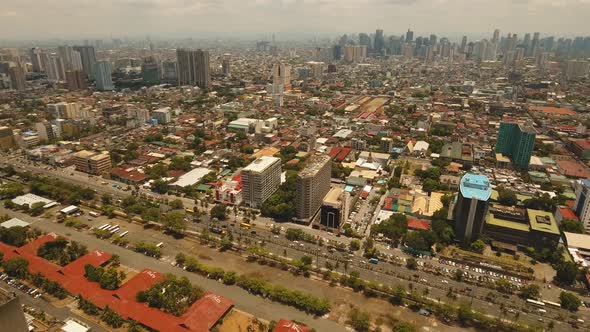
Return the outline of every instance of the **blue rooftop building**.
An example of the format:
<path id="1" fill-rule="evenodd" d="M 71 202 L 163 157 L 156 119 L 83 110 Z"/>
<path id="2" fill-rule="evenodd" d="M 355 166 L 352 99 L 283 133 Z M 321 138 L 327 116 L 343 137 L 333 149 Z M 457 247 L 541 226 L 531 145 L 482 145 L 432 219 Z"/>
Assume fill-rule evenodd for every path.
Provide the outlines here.
<path id="1" fill-rule="evenodd" d="M 459 193 L 454 211 L 455 227 L 455 231 L 456 237 L 464 242 L 469 243 L 478 239 L 482 232 L 488 205 L 488 202 L 492 192 L 490 182 L 486 175 L 467 173 L 462 178 L 460 182 Z"/>

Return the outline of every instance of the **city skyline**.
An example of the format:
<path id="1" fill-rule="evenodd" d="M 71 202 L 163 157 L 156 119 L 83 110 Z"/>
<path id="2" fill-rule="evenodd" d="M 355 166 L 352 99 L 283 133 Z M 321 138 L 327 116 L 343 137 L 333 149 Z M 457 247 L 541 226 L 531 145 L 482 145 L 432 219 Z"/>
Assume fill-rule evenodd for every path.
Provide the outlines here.
<path id="1" fill-rule="evenodd" d="M 276 33 L 286 39 L 331 36 L 348 31 L 374 31 L 375 27 L 382 29 L 387 36 L 401 34 L 409 27 L 418 34 L 435 33 L 453 38 L 463 36 L 485 36 L 498 27 L 504 33 L 520 33 L 537 31 L 558 36 L 572 36 L 586 33 L 584 19 L 590 15 L 590 0 L 567 0 L 552 2 L 544 0 L 502 1 L 451 1 L 441 0 L 429 3 L 423 1 L 395 0 L 334 1 L 330 0 L 289 0 L 277 1 L 267 0 L 243 1 L 225 0 L 221 1 L 139 0 L 88 2 L 73 2 L 69 0 L 61 0 L 48 3 L 8 0 L 0 9 L 0 16 L 7 26 L 12 27 L 10 35 L 2 37 L 8 40 L 21 40 L 63 38 L 103 38 L 110 35 L 136 37 L 150 35 L 164 38 L 179 37 L 258 38 Z"/>

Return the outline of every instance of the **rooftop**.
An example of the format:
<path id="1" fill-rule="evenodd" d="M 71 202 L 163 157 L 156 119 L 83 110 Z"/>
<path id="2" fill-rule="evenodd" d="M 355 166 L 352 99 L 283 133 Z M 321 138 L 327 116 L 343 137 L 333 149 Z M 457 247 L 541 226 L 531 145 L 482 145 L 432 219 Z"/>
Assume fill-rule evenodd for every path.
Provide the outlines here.
<path id="1" fill-rule="evenodd" d="M 332 204 L 336 205 L 339 204 L 339 198 L 344 190 L 343 188 L 339 187 L 333 187 L 335 188 L 331 188 L 324 198 L 323 201 L 324 204 Z"/>
<path id="2" fill-rule="evenodd" d="M 262 156 L 251 163 L 242 170 L 245 171 L 258 172 L 258 173 L 262 172 L 276 162 L 280 162 L 280 158 L 267 156 Z"/>
<path id="3" fill-rule="evenodd" d="M 483 201 L 487 201 L 491 195 L 491 188 L 489 180 L 487 176 L 483 175 L 476 174 L 470 173 L 466 173 L 462 178 L 460 184 L 460 191 L 463 196 L 468 199 L 475 199 Z"/>
<path id="4" fill-rule="evenodd" d="M 575 248 L 587 250 L 590 250 L 590 235 L 584 234 L 580 234 L 567 232 L 563 232 L 566 240 L 567 246 L 571 248 Z"/>
<path id="5" fill-rule="evenodd" d="M 0 224 L 0 227 L 5 228 L 9 228 L 18 226 L 21 227 L 27 227 L 31 224 L 17 218 L 12 218 Z"/>
<path id="6" fill-rule="evenodd" d="M 196 168 L 179 177 L 177 181 L 171 184 L 171 185 L 181 187 L 185 187 L 196 184 L 197 183 L 205 176 L 211 172 L 209 169 L 205 168 Z"/>
<path id="7" fill-rule="evenodd" d="M 539 210 L 527 209 L 527 213 L 529 218 L 529 222 L 532 230 L 547 233 L 555 234 L 560 235 L 559 229 L 555 220 L 552 213 L 544 211 Z"/>
<path id="8" fill-rule="evenodd" d="M 332 160 L 331 159 L 329 155 L 315 155 L 310 158 L 309 159 L 305 167 L 299 174 L 300 177 L 311 176 L 313 176 L 328 163 Z"/>
<path id="9" fill-rule="evenodd" d="M 488 213 L 486 217 L 486 224 L 516 230 L 523 232 L 529 232 L 530 228 L 528 224 L 511 221 L 499 218 L 496 218 L 493 213 Z"/>

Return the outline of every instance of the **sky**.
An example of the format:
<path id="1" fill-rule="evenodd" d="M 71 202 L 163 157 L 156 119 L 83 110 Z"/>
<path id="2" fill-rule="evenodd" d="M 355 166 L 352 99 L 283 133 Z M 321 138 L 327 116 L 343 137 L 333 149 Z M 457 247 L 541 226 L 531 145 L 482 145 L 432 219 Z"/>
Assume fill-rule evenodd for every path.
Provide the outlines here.
<path id="1" fill-rule="evenodd" d="M 0 5 L 1 39 L 20 40 L 39 40 L 53 38 L 75 39 L 117 37 L 164 37 L 260 38 L 276 33 L 277 39 L 301 36 L 333 37 L 345 33 L 374 32 L 377 27 L 383 29 L 386 35 L 400 35 L 410 28 L 415 31 L 415 36 L 435 33 L 439 36 L 457 37 L 462 35 L 475 36 L 488 36 L 497 27 L 503 36 L 507 33 L 539 32 L 559 36 L 590 35 L 590 0 L 34 0 L 1 0 Z"/>

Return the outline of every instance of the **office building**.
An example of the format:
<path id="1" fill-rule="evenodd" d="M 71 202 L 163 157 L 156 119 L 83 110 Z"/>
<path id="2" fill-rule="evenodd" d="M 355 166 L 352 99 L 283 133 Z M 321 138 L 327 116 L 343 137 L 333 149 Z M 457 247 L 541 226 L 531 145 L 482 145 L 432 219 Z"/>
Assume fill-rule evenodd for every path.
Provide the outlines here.
<path id="1" fill-rule="evenodd" d="M 588 233 L 590 230 L 590 180 L 586 179 L 582 179 L 575 182 L 575 189 L 576 199 L 574 205 L 574 211 L 577 216 L 584 226 L 584 227 Z"/>
<path id="2" fill-rule="evenodd" d="M 171 122 L 171 111 L 169 107 L 165 107 L 165 108 L 158 109 L 153 111 L 152 114 L 152 118 L 157 120 L 159 125 L 160 124 L 166 124 Z"/>
<path id="3" fill-rule="evenodd" d="M 71 46 L 58 46 L 57 53 L 62 60 L 63 61 L 64 69 L 65 71 L 74 69 L 72 68 L 73 58 L 72 60 L 73 53 L 72 55 L 73 50 Z"/>
<path id="4" fill-rule="evenodd" d="M 87 89 L 86 75 L 82 70 L 71 70 L 66 72 L 66 81 L 68 90 L 72 91 L 75 90 Z"/>
<path id="5" fill-rule="evenodd" d="M 168 82 L 177 82 L 178 78 L 177 73 L 177 62 L 175 61 L 164 61 L 162 64 L 162 75 L 164 80 Z"/>
<path id="6" fill-rule="evenodd" d="M 96 61 L 96 57 L 95 50 L 93 46 L 73 46 L 75 51 L 79 52 L 81 60 L 82 66 L 83 71 L 89 79 L 94 79 L 94 69 Z"/>
<path id="7" fill-rule="evenodd" d="M 46 59 L 46 69 L 48 81 L 52 83 L 56 83 L 65 81 L 65 68 L 62 59 L 58 55 L 54 54 L 44 54 Z"/>
<path id="8" fill-rule="evenodd" d="M 177 49 L 177 59 L 178 81 L 178 85 L 188 85 L 197 86 L 203 89 L 207 89 L 210 81 L 209 56 L 209 52 L 201 50 Z"/>
<path id="9" fill-rule="evenodd" d="M 145 58 L 141 66 L 142 76 L 144 83 L 153 84 L 160 82 L 160 70 L 159 65 L 155 58 L 150 56 L 150 57 Z"/>
<path id="10" fill-rule="evenodd" d="M 0 288 L 0 331 L 21 332 L 29 332 L 29 327 L 18 297 L 15 292 L 9 291 L 3 288 Z"/>
<path id="11" fill-rule="evenodd" d="M 326 155 L 315 155 L 310 157 L 304 169 L 298 174 L 296 184 L 296 216 L 298 220 L 304 221 L 308 221 L 316 214 L 320 207 L 325 196 L 330 189 L 331 173 L 331 168 L 332 164 L 330 156 Z"/>
<path id="12" fill-rule="evenodd" d="M 276 85 L 283 85 L 284 89 L 287 90 L 289 89 L 291 82 L 291 69 L 290 65 L 278 62 L 273 65 L 273 83 L 276 87 Z"/>
<path id="13" fill-rule="evenodd" d="M 100 153 L 92 151 L 84 150 L 74 154 L 74 163 L 76 170 L 90 174 L 99 175 L 106 173 L 110 170 L 111 166 L 111 162 L 110 157 L 108 153 Z"/>
<path id="14" fill-rule="evenodd" d="M 366 57 L 366 51 L 367 49 L 365 45 L 346 45 L 344 48 L 344 60 L 347 62 L 351 62 L 351 63 L 364 61 Z"/>
<path id="15" fill-rule="evenodd" d="M 264 156 L 257 159 L 244 168 L 241 173 L 242 175 L 242 190 L 243 202 L 250 207 L 258 208 L 267 199 L 280 187 L 281 181 L 281 159 L 274 157 Z"/>
<path id="16" fill-rule="evenodd" d="M 4 126 L 3 126 L 1 127 L 0 128 L 0 149 L 5 150 L 7 150 L 15 147 L 15 140 L 14 138 L 12 129 L 8 127 Z"/>
<path id="17" fill-rule="evenodd" d="M 39 48 L 35 47 L 30 49 L 30 55 L 33 71 L 34 72 L 38 73 L 43 72 L 45 71 L 44 58 L 42 50 Z"/>
<path id="18" fill-rule="evenodd" d="M 381 54 L 383 51 L 385 47 L 385 43 L 384 34 L 382 29 L 377 29 L 375 34 L 374 49 L 376 53 Z"/>
<path id="19" fill-rule="evenodd" d="M 230 64 L 231 58 L 231 54 L 225 54 L 223 55 L 222 64 L 222 72 L 223 76 L 228 77 L 230 77 L 231 73 L 231 67 L 230 69 L 231 62 Z"/>
<path id="20" fill-rule="evenodd" d="M 482 233 L 485 217 L 487 212 L 488 202 L 492 192 L 489 180 L 486 175 L 467 173 L 461 179 L 459 188 L 459 192 L 454 209 L 455 233 L 457 238 L 465 243 L 470 243 L 478 239 Z"/>
<path id="21" fill-rule="evenodd" d="M 327 193 L 323 200 L 320 210 L 320 224 L 324 227 L 335 230 L 336 229 L 340 229 L 348 217 L 349 211 L 350 194 L 341 187 L 334 187 Z"/>
<path id="22" fill-rule="evenodd" d="M 578 79 L 586 76 L 589 72 L 589 62 L 581 60 L 577 60 L 568 60 L 566 63 L 566 69 L 565 73 L 567 79 Z"/>
<path id="23" fill-rule="evenodd" d="M 414 32 L 409 29 L 408 30 L 405 37 L 405 42 L 407 43 L 411 43 L 413 40 Z"/>
<path id="24" fill-rule="evenodd" d="M 532 126 L 507 122 L 502 122 L 499 129 L 498 138 L 495 149 L 496 153 L 499 153 L 506 157 L 511 158 L 513 165 L 518 169 L 528 169 L 529 163 L 533 152 L 536 134 L 535 130 Z"/>
<path id="25" fill-rule="evenodd" d="M 100 91 L 109 91 L 115 89 L 112 79 L 112 67 L 109 61 L 99 61 L 95 63 L 95 68 L 94 72 L 95 78 L 96 89 Z"/>
<path id="26" fill-rule="evenodd" d="M 39 122 L 35 124 L 35 129 L 37 132 L 38 137 L 40 142 L 50 142 L 55 141 L 58 137 L 54 131 L 54 129 L 51 123 L 46 121 L 42 121 L 44 122 Z"/>
<path id="27" fill-rule="evenodd" d="M 12 89 L 20 91 L 25 89 L 25 76 L 23 68 L 22 69 L 20 66 L 10 67 L 8 71 L 9 73 Z"/>

